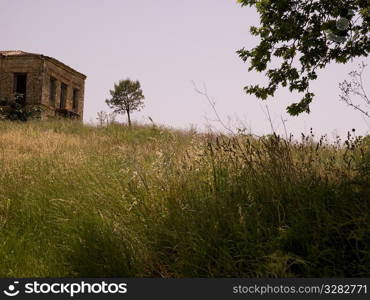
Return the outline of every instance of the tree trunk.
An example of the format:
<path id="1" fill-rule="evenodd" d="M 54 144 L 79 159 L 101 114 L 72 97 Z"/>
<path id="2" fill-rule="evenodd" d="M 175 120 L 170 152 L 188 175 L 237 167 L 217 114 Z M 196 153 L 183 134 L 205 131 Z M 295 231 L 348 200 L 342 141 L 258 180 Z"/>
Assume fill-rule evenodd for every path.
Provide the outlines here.
<path id="1" fill-rule="evenodd" d="M 131 128 L 131 123 L 130 112 L 131 111 L 127 110 L 128 122 L 128 123 Z"/>

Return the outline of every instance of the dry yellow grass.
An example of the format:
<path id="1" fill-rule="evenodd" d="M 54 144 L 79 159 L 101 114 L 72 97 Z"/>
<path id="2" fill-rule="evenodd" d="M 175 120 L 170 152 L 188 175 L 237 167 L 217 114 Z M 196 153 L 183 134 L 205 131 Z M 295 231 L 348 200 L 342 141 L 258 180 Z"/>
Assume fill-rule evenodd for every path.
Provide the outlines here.
<path id="1" fill-rule="evenodd" d="M 139 126 L 131 128 L 115 125 L 104 128 L 85 126 L 76 122 L 33 122 L 25 124 L 2 122 L 0 126 L 0 271 L 1 277 L 66 276 L 160 276 L 175 277 L 314 276 L 319 277 L 366 276 L 370 271 L 369 176 L 369 150 L 364 142 L 351 140 L 347 147 L 315 143 L 308 139 L 299 142 L 288 142 L 272 136 L 258 139 L 241 135 L 233 137 L 168 130 L 163 128 Z"/>

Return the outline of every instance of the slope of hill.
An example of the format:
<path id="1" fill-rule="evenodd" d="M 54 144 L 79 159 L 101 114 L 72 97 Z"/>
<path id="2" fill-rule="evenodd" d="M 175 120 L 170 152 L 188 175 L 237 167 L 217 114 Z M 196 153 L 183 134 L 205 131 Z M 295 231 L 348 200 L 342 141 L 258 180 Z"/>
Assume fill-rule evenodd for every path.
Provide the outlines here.
<path id="1" fill-rule="evenodd" d="M 89 277 L 149 276 L 154 277 L 347 277 L 370 276 L 370 145 L 358 139 L 349 139 L 346 146 L 312 141 L 310 137 L 304 137 L 301 142 L 286 141 L 274 136 L 257 139 L 247 136 L 230 137 L 175 131 L 162 128 L 138 126 L 131 129 L 116 125 L 100 128 L 91 127 L 73 122 L 38 122 L 23 124 L 0 122 L 0 277 L 70 276 Z"/>

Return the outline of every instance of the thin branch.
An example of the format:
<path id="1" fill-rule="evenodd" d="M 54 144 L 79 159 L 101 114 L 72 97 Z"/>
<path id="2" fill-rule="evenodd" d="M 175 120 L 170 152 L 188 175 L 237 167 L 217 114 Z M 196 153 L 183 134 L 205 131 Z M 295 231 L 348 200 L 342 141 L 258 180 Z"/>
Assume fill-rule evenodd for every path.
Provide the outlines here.
<path id="1" fill-rule="evenodd" d="M 286 140 L 288 140 L 288 138 L 287 129 L 285 123 L 286 125 L 287 120 L 284 120 L 282 116 L 281 117 L 280 115 L 283 126 L 285 134 Z"/>
<path id="2" fill-rule="evenodd" d="M 363 62 L 359 66 L 358 70 L 355 70 L 349 73 L 352 78 L 350 82 L 346 80 L 339 84 L 339 87 L 341 92 L 340 99 L 344 102 L 349 106 L 360 112 L 365 116 L 370 119 L 370 100 L 365 90 L 363 79 L 363 74 L 364 70 L 367 65 Z M 358 104 L 354 103 L 351 96 L 357 96 L 364 101 L 368 108 L 363 108 Z"/>
<path id="3" fill-rule="evenodd" d="M 221 118 L 217 111 L 216 106 L 216 102 L 211 99 L 208 94 L 207 89 L 205 84 L 203 82 L 203 90 L 200 90 L 197 86 L 194 81 L 191 81 L 193 85 L 194 90 L 199 94 L 205 97 L 210 105 L 212 109 L 214 114 L 216 117 L 216 121 L 226 130 L 233 135 L 236 133 L 226 125 Z"/>

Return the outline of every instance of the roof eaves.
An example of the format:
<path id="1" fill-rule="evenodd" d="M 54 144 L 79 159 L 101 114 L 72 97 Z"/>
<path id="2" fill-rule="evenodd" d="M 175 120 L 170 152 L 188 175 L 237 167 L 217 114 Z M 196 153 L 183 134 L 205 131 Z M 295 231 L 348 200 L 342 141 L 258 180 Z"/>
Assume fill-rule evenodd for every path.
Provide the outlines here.
<path id="1" fill-rule="evenodd" d="M 88 77 L 84 74 L 63 63 L 60 61 L 52 57 L 47 56 L 43 55 L 41 55 L 41 58 L 44 58 L 64 68 L 68 70 L 78 74 L 85 79 Z"/>

